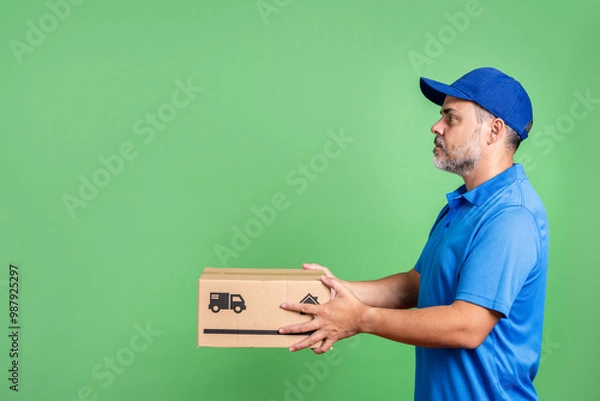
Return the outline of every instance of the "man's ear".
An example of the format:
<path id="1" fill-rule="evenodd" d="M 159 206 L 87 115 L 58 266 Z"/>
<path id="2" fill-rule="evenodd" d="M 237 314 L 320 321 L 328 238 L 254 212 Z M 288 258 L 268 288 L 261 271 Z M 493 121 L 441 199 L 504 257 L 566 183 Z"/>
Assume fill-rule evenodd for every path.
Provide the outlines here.
<path id="1" fill-rule="evenodd" d="M 490 123 L 490 132 L 488 136 L 488 145 L 490 145 L 497 141 L 504 136 L 505 130 L 505 123 L 502 119 L 498 118 L 494 118 Z"/>

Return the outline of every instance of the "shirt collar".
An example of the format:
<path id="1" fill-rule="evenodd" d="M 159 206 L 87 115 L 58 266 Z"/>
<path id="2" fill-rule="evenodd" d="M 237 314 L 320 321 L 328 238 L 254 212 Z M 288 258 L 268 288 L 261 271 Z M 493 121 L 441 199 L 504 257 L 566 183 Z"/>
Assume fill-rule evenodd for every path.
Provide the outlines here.
<path id="1" fill-rule="evenodd" d="M 446 197 L 450 205 L 454 199 L 461 197 L 473 204 L 478 206 L 484 202 L 498 190 L 517 180 L 522 180 L 527 179 L 523 168 L 521 164 L 514 164 L 511 167 L 469 191 L 466 190 L 466 186 L 464 184 L 454 191 L 447 194 Z"/>

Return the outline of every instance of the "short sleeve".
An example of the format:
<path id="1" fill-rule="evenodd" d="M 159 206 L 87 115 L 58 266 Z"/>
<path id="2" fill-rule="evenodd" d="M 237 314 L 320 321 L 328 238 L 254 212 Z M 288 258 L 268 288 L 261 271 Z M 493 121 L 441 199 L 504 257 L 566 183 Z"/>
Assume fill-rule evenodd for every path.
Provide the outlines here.
<path id="1" fill-rule="evenodd" d="M 444 216 L 446 216 L 449 210 L 449 206 L 445 205 L 439 213 L 432 227 L 429 232 L 428 236 L 428 240 L 432 238 L 431 237 L 434 231 Z M 421 254 L 418 259 L 414 266 L 414 269 L 420 274 L 421 274 L 422 264 L 422 260 L 424 255 L 427 250 L 427 246 L 422 250 Z"/>
<path id="2" fill-rule="evenodd" d="M 516 298 L 527 278 L 538 263 L 540 258 L 540 231 L 531 212 L 521 205 L 502 210 L 483 223 L 475 235 L 469 252 L 461 269 L 456 299 L 470 302 L 501 313 L 507 317 Z"/>

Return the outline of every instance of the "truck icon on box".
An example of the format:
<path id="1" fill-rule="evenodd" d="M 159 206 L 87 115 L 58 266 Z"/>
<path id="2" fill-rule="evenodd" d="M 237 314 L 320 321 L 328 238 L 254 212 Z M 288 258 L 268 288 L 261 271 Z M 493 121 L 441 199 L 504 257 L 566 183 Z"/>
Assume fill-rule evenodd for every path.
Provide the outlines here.
<path id="1" fill-rule="evenodd" d="M 218 313 L 221 309 L 226 310 L 232 310 L 236 313 L 240 313 L 246 309 L 245 301 L 241 295 L 242 294 L 232 294 L 224 292 L 210 292 L 210 303 L 208 307 L 213 313 Z"/>

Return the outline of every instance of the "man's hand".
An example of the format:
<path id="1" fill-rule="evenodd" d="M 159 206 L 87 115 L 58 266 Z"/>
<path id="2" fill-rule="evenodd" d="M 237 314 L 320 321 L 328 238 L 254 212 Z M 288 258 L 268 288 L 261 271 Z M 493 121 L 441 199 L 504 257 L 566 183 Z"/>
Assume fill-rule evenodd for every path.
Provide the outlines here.
<path id="1" fill-rule="evenodd" d="M 317 305 L 293 303 L 285 303 L 281 305 L 282 309 L 313 315 L 313 320 L 304 323 L 286 326 L 279 329 L 280 334 L 304 333 L 314 331 L 308 338 L 291 346 L 290 351 L 294 352 L 322 342 L 321 346 L 312 350 L 319 355 L 332 348 L 333 344 L 339 340 L 352 336 L 360 332 L 363 317 L 369 307 L 360 302 L 349 289 L 344 286 L 340 280 L 334 277 L 322 276 L 321 281 L 334 291 L 336 296 L 326 303 L 321 305 Z"/>
<path id="2" fill-rule="evenodd" d="M 326 276 L 331 278 L 335 277 L 331 271 L 328 268 L 315 263 L 303 263 L 302 265 L 303 269 L 308 270 L 322 270 L 325 274 Z M 331 292 L 330 299 L 334 299 L 336 295 L 336 293 L 335 289 L 331 288 Z"/>

